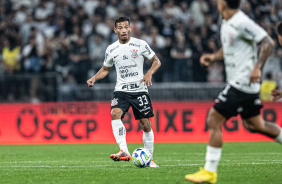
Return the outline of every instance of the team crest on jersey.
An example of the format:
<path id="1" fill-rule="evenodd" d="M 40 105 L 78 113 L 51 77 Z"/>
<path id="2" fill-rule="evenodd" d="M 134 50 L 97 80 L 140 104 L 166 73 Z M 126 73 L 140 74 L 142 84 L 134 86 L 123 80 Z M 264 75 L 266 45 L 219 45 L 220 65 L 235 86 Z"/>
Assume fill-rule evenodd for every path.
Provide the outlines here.
<path id="1" fill-rule="evenodd" d="M 134 50 L 134 49 L 131 51 L 129 52 L 133 52 L 132 53 L 131 57 L 133 58 L 137 58 L 138 56 L 137 51 L 139 50 Z"/>
<path id="2" fill-rule="evenodd" d="M 235 44 L 236 40 L 236 35 L 233 33 L 229 33 L 229 45 L 232 46 Z"/>
<path id="3" fill-rule="evenodd" d="M 118 104 L 118 98 L 113 98 L 113 100 L 111 102 L 111 106 L 114 106 Z"/>

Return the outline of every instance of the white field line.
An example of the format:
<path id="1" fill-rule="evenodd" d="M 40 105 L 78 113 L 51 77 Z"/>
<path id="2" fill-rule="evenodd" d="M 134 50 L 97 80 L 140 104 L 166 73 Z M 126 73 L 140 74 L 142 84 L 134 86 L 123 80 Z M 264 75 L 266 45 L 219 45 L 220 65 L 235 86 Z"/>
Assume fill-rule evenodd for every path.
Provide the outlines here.
<path id="1" fill-rule="evenodd" d="M 106 167 L 113 167 L 113 165 L 111 164 L 109 165 L 90 165 L 86 166 L 82 165 L 75 166 L 61 165 L 57 166 L 43 165 L 20 165 L 4 166 L 0 166 L 0 168 L 87 168 Z M 237 163 L 232 164 L 230 163 L 222 163 L 219 165 L 225 165 L 229 166 L 234 165 L 257 165 L 280 164 L 282 161 L 282 160 L 279 160 L 275 161 L 261 162 Z M 165 165 L 160 165 L 160 167 L 171 167 L 188 166 L 200 166 L 204 164 L 167 164 Z M 133 165 L 121 165 L 121 167 L 130 167 Z"/>
<path id="2" fill-rule="evenodd" d="M 95 161 L 89 161 L 87 160 L 83 161 L 75 160 L 77 161 L 69 160 L 62 160 L 58 161 L 0 161 L 0 168 L 2 164 L 40 164 L 57 163 L 61 162 L 70 163 L 107 163 L 112 161 L 103 161 L 99 160 Z M 169 162 L 204 162 L 204 157 L 203 159 L 197 160 L 164 160 L 162 161 Z M 276 160 L 278 159 L 273 160 L 274 159 L 270 160 L 257 160 L 260 162 L 282 162 L 282 160 Z M 220 162 L 230 162 L 239 161 L 237 160 L 227 160 L 225 159 Z"/>

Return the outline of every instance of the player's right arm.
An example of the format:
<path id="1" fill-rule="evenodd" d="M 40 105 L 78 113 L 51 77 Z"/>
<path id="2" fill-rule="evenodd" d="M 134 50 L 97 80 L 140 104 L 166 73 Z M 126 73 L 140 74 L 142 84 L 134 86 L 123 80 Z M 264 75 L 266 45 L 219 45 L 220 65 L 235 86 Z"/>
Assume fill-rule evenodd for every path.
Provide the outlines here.
<path id="1" fill-rule="evenodd" d="M 98 73 L 91 78 L 87 81 L 88 87 L 92 87 L 96 81 L 102 79 L 108 75 L 111 67 L 113 66 L 113 59 L 111 55 L 110 54 L 110 48 L 108 47 L 105 54 L 105 58 L 103 66 L 98 72 Z"/>
<path id="2" fill-rule="evenodd" d="M 223 60 L 224 56 L 223 54 L 223 50 L 221 47 L 221 49 L 214 53 L 210 54 L 203 54 L 200 59 L 200 61 L 201 65 L 205 66 L 209 66 L 216 61 L 221 60 Z"/>
<path id="3" fill-rule="evenodd" d="M 98 73 L 91 78 L 87 81 L 88 87 L 92 87 L 96 81 L 102 79 L 108 75 L 110 70 L 110 67 L 103 66 L 98 72 Z"/>

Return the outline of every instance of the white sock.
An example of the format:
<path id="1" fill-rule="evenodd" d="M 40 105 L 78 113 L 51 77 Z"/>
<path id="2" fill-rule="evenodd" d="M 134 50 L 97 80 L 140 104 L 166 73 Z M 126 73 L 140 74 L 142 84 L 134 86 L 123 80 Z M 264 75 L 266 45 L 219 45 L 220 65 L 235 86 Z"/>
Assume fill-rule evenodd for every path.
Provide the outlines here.
<path id="1" fill-rule="evenodd" d="M 282 144 L 282 129 L 281 129 L 279 134 L 275 139 L 276 141 Z"/>
<path id="2" fill-rule="evenodd" d="M 154 136 L 152 128 L 150 132 L 144 132 L 143 130 L 143 140 L 144 148 L 148 149 L 151 154 L 153 155 L 154 145 Z"/>
<path id="3" fill-rule="evenodd" d="M 119 145 L 120 149 L 124 151 L 125 152 L 129 153 L 127 146 L 126 139 L 126 130 L 123 123 L 122 123 L 121 119 L 117 119 L 119 120 L 112 120 L 112 128 L 114 136 L 118 145 Z"/>
<path id="4" fill-rule="evenodd" d="M 214 147 L 208 145 L 207 147 L 206 156 L 206 162 L 204 168 L 209 171 L 211 172 L 215 172 L 217 171 L 217 167 L 219 163 L 219 161 L 221 157 L 222 148 L 218 148 Z"/>

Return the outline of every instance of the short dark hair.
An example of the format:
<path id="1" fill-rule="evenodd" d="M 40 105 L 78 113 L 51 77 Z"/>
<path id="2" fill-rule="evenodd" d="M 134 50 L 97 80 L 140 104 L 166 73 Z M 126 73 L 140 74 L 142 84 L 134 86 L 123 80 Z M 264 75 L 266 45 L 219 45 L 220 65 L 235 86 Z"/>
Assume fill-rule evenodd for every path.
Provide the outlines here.
<path id="1" fill-rule="evenodd" d="M 241 0 L 224 0 L 229 8 L 232 9 L 237 9 L 241 6 L 240 5 Z"/>
<path id="2" fill-rule="evenodd" d="M 278 35 L 282 36 L 282 22 L 280 22 L 279 24 L 278 22 L 277 31 Z"/>
<path id="3" fill-rule="evenodd" d="M 119 17 L 119 18 L 115 20 L 115 26 L 116 28 L 116 24 L 122 22 L 128 21 L 130 26 L 130 18 L 125 16 L 123 17 Z"/>

